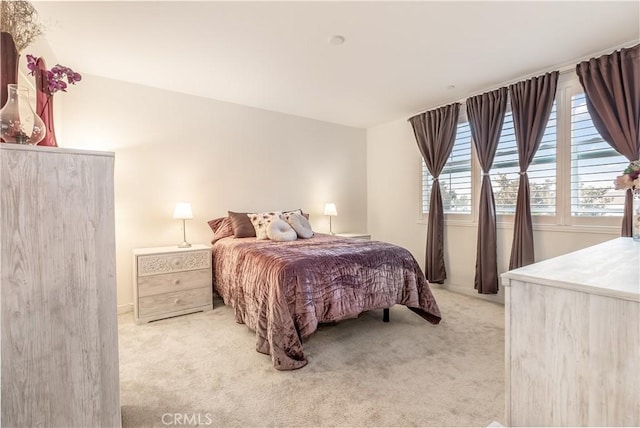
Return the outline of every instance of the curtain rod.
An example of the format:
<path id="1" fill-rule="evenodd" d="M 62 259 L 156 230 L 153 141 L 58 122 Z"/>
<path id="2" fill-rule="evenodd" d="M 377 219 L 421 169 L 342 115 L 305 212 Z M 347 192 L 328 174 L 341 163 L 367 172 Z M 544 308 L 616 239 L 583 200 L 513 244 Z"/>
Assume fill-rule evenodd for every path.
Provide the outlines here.
<path id="1" fill-rule="evenodd" d="M 546 68 L 542 70 L 514 79 L 503 82 L 466 95 L 461 98 L 452 99 L 443 103 L 423 109 L 409 115 L 407 119 L 419 114 L 450 104 L 457 102 L 463 104 L 466 99 L 487 92 L 525 80 L 557 70 L 561 76 L 575 71 L 577 64 L 595 57 L 606 55 L 623 48 L 632 47 L 640 43 L 640 40 L 635 39 L 605 49 L 561 64 L 556 66 Z"/>

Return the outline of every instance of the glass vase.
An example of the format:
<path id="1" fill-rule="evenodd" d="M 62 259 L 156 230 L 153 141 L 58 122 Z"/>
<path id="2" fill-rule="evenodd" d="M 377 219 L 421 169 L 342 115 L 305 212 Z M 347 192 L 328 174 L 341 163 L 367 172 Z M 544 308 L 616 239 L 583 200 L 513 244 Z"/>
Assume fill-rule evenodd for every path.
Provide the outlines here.
<path id="1" fill-rule="evenodd" d="M 633 189 L 632 192 L 633 199 L 632 202 L 632 237 L 634 241 L 640 241 L 640 189 Z"/>
<path id="2" fill-rule="evenodd" d="M 28 89 L 14 84 L 9 84 L 7 101 L 0 111 L 0 137 L 7 143 L 27 144 L 36 145 L 43 139 L 46 133 L 46 129 L 43 122 L 40 118 L 34 111 L 30 103 Z"/>

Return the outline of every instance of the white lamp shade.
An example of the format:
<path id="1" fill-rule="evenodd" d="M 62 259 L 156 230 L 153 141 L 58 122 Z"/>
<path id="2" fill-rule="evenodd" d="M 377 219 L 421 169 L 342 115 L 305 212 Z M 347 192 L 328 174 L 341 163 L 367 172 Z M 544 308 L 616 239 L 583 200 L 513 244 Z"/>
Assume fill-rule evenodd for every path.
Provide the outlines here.
<path id="1" fill-rule="evenodd" d="M 326 203 L 325 206 L 324 211 L 324 215 L 332 216 L 336 216 L 338 215 L 335 203 Z"/>
<path id="2" fill-rule="evenodd" d="M 173 218 L 178 219 L 192 219 L 193 217 L 192 211 L 190 203 L 181 202 L 176 205 L 173 215 Z"/>

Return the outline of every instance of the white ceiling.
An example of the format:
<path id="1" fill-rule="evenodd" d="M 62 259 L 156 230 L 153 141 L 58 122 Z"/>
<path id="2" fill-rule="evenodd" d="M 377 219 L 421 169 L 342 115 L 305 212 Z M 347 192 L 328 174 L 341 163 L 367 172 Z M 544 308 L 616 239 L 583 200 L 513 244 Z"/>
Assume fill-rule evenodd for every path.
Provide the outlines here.
<path id="1" fill-rule="evenodd" d="M 556 66 L 574 64 L 580 59 L 617 47 L 636 43 L 640 38 L 640 1 L 611 1 L 475 2 L 199 2 L 171 1 L 116 2 L 112 1 L 33 2 L 46 28 L 46 37 L 59 62 L 80 72 L 336 123 L 365 128 L 420 112 Z M 347 41 L 339 47 L 327 43 L 330 35 L 343 35 Z"/>

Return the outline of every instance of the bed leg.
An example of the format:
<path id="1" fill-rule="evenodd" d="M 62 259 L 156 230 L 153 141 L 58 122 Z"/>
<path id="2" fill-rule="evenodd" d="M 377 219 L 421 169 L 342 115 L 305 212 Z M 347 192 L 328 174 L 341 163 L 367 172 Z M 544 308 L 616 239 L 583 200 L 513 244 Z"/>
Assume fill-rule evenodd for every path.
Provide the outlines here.
<path id="1" fill-rule="evenodd" d="M 389 308 L 384 308 L 383 311 L 383 322 L 389 322 Z"/>
<path id="2" fill-rule="evenodd" d="M 295 325 L 295 330 L 298 338 L 300 342 L 301 344 L 302 342 L 302 337 L 299 329 L 297 325 Z"/>

